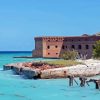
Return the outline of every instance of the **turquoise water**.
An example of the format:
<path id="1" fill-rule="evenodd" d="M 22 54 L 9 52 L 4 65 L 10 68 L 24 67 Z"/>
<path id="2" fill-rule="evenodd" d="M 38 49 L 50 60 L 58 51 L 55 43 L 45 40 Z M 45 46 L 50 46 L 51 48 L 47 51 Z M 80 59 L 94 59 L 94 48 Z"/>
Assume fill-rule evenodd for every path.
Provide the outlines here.
<path id="1" fill-rule="evenodd" d="M 2 66 L 5 64 L 15 62 L 25 61 L 40 60 L 45 60 L 43 59 L 24 59 L 18 58 L 16 59 L 11 57 L 16 56 L 22 56 L 26 55 L 29 56 L 32 54 L 30 53 L 5 53 L 1 54 L 0 52 L 0 100 L 99 100 L 100 98 L 100 90 L 96 90 L 94 84 L 90 84 L 90 86 L 87 86 L 83 88 L 78 86 L 75 83 L 73 87 L 69 87 L 68 84 L 68 80 L 66 79 L 56 79 L 38 80 L 33 80 L 23 79 L 22 77 L 18 75 L 14 75 L 12 71 L 2 71 Z M 96 78 L 100 78 L 100 76 L 96 76 Z M 76 79 L 77 81 L 79 80 L 77 79 Z"/>

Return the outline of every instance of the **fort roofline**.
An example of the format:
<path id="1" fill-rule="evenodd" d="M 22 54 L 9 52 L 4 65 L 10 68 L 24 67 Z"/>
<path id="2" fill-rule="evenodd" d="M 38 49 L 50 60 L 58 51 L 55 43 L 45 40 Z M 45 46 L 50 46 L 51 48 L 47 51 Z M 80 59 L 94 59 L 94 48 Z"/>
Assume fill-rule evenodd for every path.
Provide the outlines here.
<path id="1" fill-rule="evenodd" d="M 88 35 L 84 34 L 80 36 L 43 36 L 33 38 L 35 39 L 44 39 L 57 38 L 63 39 L 64 38 L 83 38 L 96 37 L 100 37 L 100 36 L 94 35 Z"/>

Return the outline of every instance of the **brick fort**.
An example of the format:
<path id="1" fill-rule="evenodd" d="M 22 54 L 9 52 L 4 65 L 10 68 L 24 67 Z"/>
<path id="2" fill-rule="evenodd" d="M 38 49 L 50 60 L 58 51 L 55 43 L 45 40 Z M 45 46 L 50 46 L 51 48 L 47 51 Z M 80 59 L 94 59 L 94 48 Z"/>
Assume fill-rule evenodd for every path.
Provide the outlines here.
<path id="1" fill-rule="evenodd" d="M 59 58 L 61 53 L 68 50 L 76 50 L 78 53 L 80 57 L 84 57 L 84 56 L 88 59 L 92 57 L 92 55 L 93 47 L 96 41 L 100 40 L 100 35 L 90 35 L 84 34 L 81 36 L 65 36 L 67 37 L 63 36 L 50 36 L 40 37 L 36 37 L 34 38 L 35 42 L 35 49 L 33 51 L 32 56 L 35 57 L 51 58 Z"/>

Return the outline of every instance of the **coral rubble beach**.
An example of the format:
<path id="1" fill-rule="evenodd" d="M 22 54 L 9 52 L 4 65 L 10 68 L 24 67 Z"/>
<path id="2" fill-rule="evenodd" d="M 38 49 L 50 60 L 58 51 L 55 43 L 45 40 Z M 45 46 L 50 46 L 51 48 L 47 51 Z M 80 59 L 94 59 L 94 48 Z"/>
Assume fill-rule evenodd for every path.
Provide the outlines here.
<path id="1" fill-rule="evenodd" d="M 68 76 L 68 75 L 72 75 L 76 76 L 76 77 L 81 75 L 86 76 L 92 76 L 99 75 L 100 73 L 100 60 L 97 60 L 90 59 L 86 60 L 79 60 L 77 61 L 82 63 L 83 64 L 74 65 L 76 66 L 64 67 L 56 65 L 52 65 L 42 62 L 28 62 L 14 63 L 6 65 L 3 66 L 3 69 L 6 70 L 13 70 L 14 72 L 14 73 L 25 76 L 26 77 L 30 79 L 34 78 L 35 79 L 39 78 L 43 79 L 58 78 L 64 78 Z"/>

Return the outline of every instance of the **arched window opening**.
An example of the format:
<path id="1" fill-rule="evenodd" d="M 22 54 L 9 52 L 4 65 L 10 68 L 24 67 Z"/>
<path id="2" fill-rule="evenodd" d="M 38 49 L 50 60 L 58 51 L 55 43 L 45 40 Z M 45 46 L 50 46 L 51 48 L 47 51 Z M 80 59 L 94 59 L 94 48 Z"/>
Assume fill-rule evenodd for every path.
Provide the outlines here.
<path id="1" fill-rule="evenodd" d="M 47 54 L 50 55 L 50 53 Z"/>
<path id="2" fill-rule="evenodd" d="M 89 49 L 89 45 L 86 45 L 86 49 Z"/>
<path id="3" fill-rule="evenodd" d="M 78 45 L 78 49 L 82 49 L 82 46 L 80 45 Z"/>
<path id="4" fill-rule="evenodd" d="M 58 48 L 57 44 L 55 47 L 56 48 Z"/>
<path id="5" fill-rule="evenodd" d="M 47 46 L 47 49 L 50 49 L 50 46 Z"/>
<path id="6" fill-rule="evenodd" d="M 72 49 L 75 49 L 75 47 L 76 46 L 72 45 Z"/>
<path id="7" fill-rule="evenodd" d="M 58 53 L 55 54 L 58 55 Z"/>

